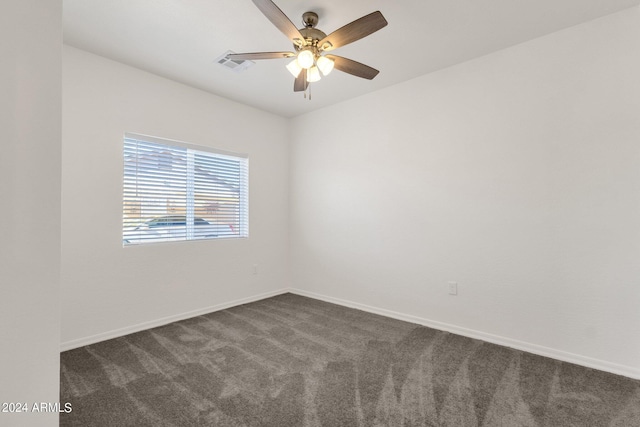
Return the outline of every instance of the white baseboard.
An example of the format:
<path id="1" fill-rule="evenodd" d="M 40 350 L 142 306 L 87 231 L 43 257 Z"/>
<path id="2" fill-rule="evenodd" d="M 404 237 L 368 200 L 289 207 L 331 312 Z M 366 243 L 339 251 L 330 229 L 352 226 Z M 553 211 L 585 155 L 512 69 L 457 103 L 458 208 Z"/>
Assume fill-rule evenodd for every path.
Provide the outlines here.
<path id="1" fill-rule="evenodd" d="M 61 345 L 61 352 L 107 340 L 127 335 L 133 333 L 161 326 L 174 322 L 230 308 L 236 306 L 253 302 L 289 292 L 289 288 L 282 289 L 260 294 L 253 296 L 211 306 L 146 322 L 78 339 L 64 342 Z"/>
<path id="2" fill-rule="evenodd" d="M 640 370 L 633 367 L 609 362 L 538 345 L 449 324 L 367 305 L 315 293 L 300 289 L 291 289 L 287 290 L 291 293 L 316 299 L 392 318 L 417 324 L 435 329 L 492 343 L 574 364 L 636 379 L 640 379 Z"/>

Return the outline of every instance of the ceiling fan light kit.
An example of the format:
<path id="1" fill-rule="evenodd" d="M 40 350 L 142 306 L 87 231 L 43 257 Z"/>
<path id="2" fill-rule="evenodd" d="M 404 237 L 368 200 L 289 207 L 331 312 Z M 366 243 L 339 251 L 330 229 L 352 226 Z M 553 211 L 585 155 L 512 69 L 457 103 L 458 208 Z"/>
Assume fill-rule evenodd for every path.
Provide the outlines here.
<path id="1" fill-rule="evenodd" d="M 314 67 L 309 68 L 307 75 L 307 82 L 311 83 L 319 81 L 321 79 L 320 72 L 317 66 L 312 66 Z"/>
<path id="2" fill-rule="evenodd" d="M 305 92 L 311 83 L 319 81 L 323 75 L 327 76 L 334 68 L 352 75 L 367 79 L 373 79 L 380 71 L 361 63 L 339 56 L 325 54 L 327 52 L 356 41 L 369 35 L 386 26 L 388 22 L 379 11 L 374 12 L 360 18 L 342 27 L 328 35 L 316 28 L 318 21 L 318 15 L 313 12 L 306 12 L 302 15 L 304 28 L 298 29 L 272 0 L 252 0 L 265 16 L 282 32 L 290 39 L 293 44 L 295 52 L 265 52 L 230 54 L 226 57 L 231 60 L 249 60 L 295 58 L 286 65 L 287 70 L 295 77 L 294 86 L 294 92 Z"/>
<path id="3" fill-rule="evenodd" d="M 333 70 L 334 66 L 334 61 L 330 59 L 325 56 L 320 56 L 316 61 L 318 67 L 324 76 L 326 76 Z"/>
<path id="4" fill-rule="evenodd" d="M 296 58 L 287 65 L 286 67 L 294 77 L 295 78 L 297 78 L 301 72 L 303 68 L 299 65 L 297 58 Z"/>
<path id="5" fill-rule="evenodd" d="M 297 61 L 300 66 L 305 69 L 309 69 L 315 62 L 315 56 L 314 52 L 312 52 L 311 48 L 305 48 L 299 52 L 297 56 Z"/>

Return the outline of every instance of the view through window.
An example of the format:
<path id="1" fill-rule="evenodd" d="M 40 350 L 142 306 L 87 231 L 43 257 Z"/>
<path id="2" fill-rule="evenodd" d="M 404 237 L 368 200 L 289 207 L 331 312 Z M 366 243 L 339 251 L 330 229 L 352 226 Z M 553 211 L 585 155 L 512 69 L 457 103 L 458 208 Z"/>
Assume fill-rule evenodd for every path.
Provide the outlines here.
<path id="1" fill-rule="evenodd" d="M 246 156 L 213 151 L 203 147 L 193 148 L 187 144 L 150 137 L 126 134 L 124 140 L 123 238 L 123 245 L 203 239 L 236 238 L 248 237 L 248 160 Z"/>

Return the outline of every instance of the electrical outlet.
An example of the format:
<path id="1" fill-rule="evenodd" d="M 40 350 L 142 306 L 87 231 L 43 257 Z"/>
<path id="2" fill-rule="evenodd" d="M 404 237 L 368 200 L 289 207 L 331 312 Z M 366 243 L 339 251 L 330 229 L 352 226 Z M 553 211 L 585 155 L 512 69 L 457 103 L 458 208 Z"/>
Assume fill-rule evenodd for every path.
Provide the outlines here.
<path id="1" fill-rule="evenodd" d="M 456 282 L 448 282 L 449 290 L 449 294 L 452 295 L 457 295 L 458 293 L 458 283 Z"/>
<path id="2" fill-rule="evenodd" d="M 254 264 L 252 269 L 252 273 L 253 275 L 257 275 L 258 273 L 258 265 L 256 264 Z"/>

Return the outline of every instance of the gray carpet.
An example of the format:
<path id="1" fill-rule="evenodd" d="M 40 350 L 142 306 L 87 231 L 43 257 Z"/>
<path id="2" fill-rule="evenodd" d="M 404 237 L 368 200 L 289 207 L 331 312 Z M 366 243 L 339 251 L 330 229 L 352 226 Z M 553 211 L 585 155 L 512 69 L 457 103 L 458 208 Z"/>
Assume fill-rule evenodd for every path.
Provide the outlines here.
<path id="1" fill-rule="evenodd" d="M 64 352 L 61 356 L 61 402 L 72 402 L 73 412 L 60 415 L 60 426 L 327 426 L 554 426 L 606 426 L 625 427 L 640 426 L 640 381 L 634 380 L 423 327 L 295 295 L 287 294 Z"/>

